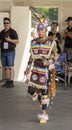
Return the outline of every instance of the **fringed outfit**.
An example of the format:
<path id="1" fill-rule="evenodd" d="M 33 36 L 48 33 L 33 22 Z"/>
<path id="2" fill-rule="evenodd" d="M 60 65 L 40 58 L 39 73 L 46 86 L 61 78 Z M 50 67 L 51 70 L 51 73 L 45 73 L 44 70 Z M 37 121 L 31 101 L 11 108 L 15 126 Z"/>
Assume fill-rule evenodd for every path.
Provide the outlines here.
<path id="1" fill-rule="evenodd" d="M 31 73 L 29 84 L 29 85 L 34 87 L 37 89 L 35 90 L 41 92 L 41 97 L 42 111 L 46 110 L 48 102 L 48 86 L 50 82 L 51 79 L 52 81 L 51 80 L 52 85 L 51 89 L 53 89 L 53 83 L 55 79 L 54 78 L 54 57 L 53 53 L 56 52 L 56 48 L 55 44 L 48 41 L 46 40 L 48 40 L 47 37 L 42 37 L 44 38 L 37 38 L 31 42 L 31 57 L 28 63 L 27 69 L 28 67 L 28 69 L 31 68 L 31 64 L 33 64 L 32 68 Z M 49 66 L 46 66 L 46 62 L 49 61 Z M 51 91 L 49 87 L 49 92 L 51 95 Z M 57 90 L 53 90 L 54 94 L 56 91 Z M 50 76 L 49 78 L 49 71 L 51 75 Z"/>
<path id="2" fill-rule="evenodd" d="M 52 96 L 53 98 L 56 94 L 56 88 L 55 75 L 56 73 L 55 68 L 51 70 L 50 71 L 50 75 L 49 73 L 50 77 L 50 80 L 48 86 L 48 96 L 51 97 Z"/>

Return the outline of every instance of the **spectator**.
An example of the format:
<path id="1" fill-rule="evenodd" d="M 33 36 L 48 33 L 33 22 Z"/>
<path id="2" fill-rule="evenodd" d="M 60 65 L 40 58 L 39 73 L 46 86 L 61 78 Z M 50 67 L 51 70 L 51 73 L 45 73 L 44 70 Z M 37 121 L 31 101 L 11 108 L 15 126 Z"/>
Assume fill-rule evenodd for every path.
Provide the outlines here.
<path id="1" fill-rule="evenodd" d="M 58 49 L 57 53 L 61 53 L 61 48 L 60 47 L 61 41 L 61 37 L 60 33 L 57 32 L 56 35 L 55 42 L 56 40 L 57 49 Z"/>
<path id="2" fill-rule="evenodd" d="M 37 98 L 38 96 L 38 92 L 39 90 L 41 93 L 41 102 L 42 108 L 40 109 L 42 109 L 40 114 L 38 114 L 38 117 L 40 121 L 40 123 L 46 123 L 49 118 L 48 117 L 47 110 L 47 106 L 49 101 L 48 94 L 48 83 L 49 85 L 48 76 L 49 68 L 54 67 L 54 58 L 58 57 L 57 56 L 57 49 L 55 44 L 53 41 L 53 45 L 50 40 L 48 42 L 48 37 L 46 35 L 46 25 L 45 27 L 43 23 L 40 23 L 37 28 L 38 38 L 37 38 L 33 40 L 32 39 L 31 46 L 31 53 L 27 67 L 25 71 L 24 70 L 24 74 L 28 76 L 29 73 L 30 75 L 30 71 L 32 72 L 30 76 L 29 84 L 30 86 L 34 86 L 38 91 L 34 91 L 36 92 L 33 94 L 34 100 L 36 96 Z M 33 65 L 32 71 L 31 69 L 32 63 Z"/>
<path id="3" fill-rule="evenodd" d="M 67 27 L 64 31 L 64 36 L 63 37 L 65 41 L 64 46 L 64 52 L 66 52 L 67 56 L 67 60 L 70 61 L 72 61 L 72 17 L 68 17 L 65 21 L 66 21 L 68 26 Z"/>
<path id="4" fill-rule="evenodd" d="M 17 32 L 13 29 L 11 27 L 11 23 L 10 18 L 5 17 L 3 20 L 4 28 L 0 33 L 1 48 L 1 58 L 2 66 L 4 67 L 5 71 L 5 76 L 6 82 L 1 86 L 4 87 L 8 87 L 6 88 L 14 87 L 14 66 L 15 52 L 15 48 L 19 41 L 18 38 Z"/>
<path id="5" fill-rule="evenodd" d="M 58 24 L 55 20 L 53 23 L 52 21 L 51 27 L 51 31 L 53 34 L 53 38 L 56 42 L 58 51 L 58 53 L 61 53 L 61 49 L 60 45 L 62 41 L 61 40 L 61 36 L 59 31 L 58 30 Z"/>
<path id="6" fill-rule="evenodd" d="M 51 30 L 50 30 L 53 34 L 54 39 L 55 41 L 57 31 L 58 23 L 55 21 L 53 21 L 51 25 Z"/>

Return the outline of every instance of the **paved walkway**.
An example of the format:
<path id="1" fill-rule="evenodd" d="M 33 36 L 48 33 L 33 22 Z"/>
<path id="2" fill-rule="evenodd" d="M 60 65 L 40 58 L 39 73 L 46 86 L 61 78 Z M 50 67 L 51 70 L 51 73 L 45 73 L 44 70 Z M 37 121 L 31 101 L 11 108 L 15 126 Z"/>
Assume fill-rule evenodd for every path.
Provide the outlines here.
<path id="1" fill-rule="evenodd" d="M 69 89 L 65 90 L 63 88 L 64 84 L 63 83 L 57 84 L 57 94 L 54 100 L 54 103 L 52 109 L 48 109 L 49 117 L 50 117 L 49 121 L 45 124 L 39 124 L 38 120 L 37 119 L 37 115 L 40 109 L 39 103 L 38 102 L 34 102 L 30 99 L 32 98 L 27 97 L 27 92 L 26 94 L 27 89 L 26 85 L 24 83 L 16 82 L 14 88 L 3 88 L 1 87 L 2 83 L 0 83 L 0 130 L 45 130 L 72 130 L 72 86 L 71 88 L 72 84 L 67 88 Z"/>

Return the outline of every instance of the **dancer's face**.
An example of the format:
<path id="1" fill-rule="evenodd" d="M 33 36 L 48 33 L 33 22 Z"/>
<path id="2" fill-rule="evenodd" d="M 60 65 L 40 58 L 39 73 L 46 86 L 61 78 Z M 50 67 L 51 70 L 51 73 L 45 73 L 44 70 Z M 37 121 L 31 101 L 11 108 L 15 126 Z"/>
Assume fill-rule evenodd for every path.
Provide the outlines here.
<path id="1" fill-rule="evenodd" d="M 46 35 L 46 28 L 41 29 L 37 30 L 38 36 L 42 38 L 43 37 Z"/>

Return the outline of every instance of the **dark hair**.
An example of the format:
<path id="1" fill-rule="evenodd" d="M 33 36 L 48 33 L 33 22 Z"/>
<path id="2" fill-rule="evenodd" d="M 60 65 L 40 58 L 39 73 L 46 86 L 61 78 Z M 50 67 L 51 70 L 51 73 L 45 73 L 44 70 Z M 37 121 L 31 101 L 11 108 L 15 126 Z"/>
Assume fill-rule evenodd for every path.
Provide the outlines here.
<path id="1" fill-rule="evenodd" d="M 11 22 L 10 18 L 6 17 L 5 18 L 4 16 L 3 21 L 8 20 L 10 22 Z"/>
<path id="2" fill-rule="evenodd" d="M 48 35 L 49 36 L 53 36 L 54 35 L 53 32 L 49 32 Z"/>
<path id="3" fill-rule="evenodd" d="M 61 36 L 60 33 L 57 32 L 56 35 L 56 39 L 57 37 L 60 41 Z"/>
<path id="4" fill-rule="evenodd" d="M 66 21 L 71 21 L 72 19 L 72 17 L 69 17 L 64 21 L 68 22 Z"/>
<path id="5" fill-rule="evenodd" d="M 58 22 L 57 21 L 53 21 L 51 25 L 51 26 L 55 24 L 58 26 Z"/>

